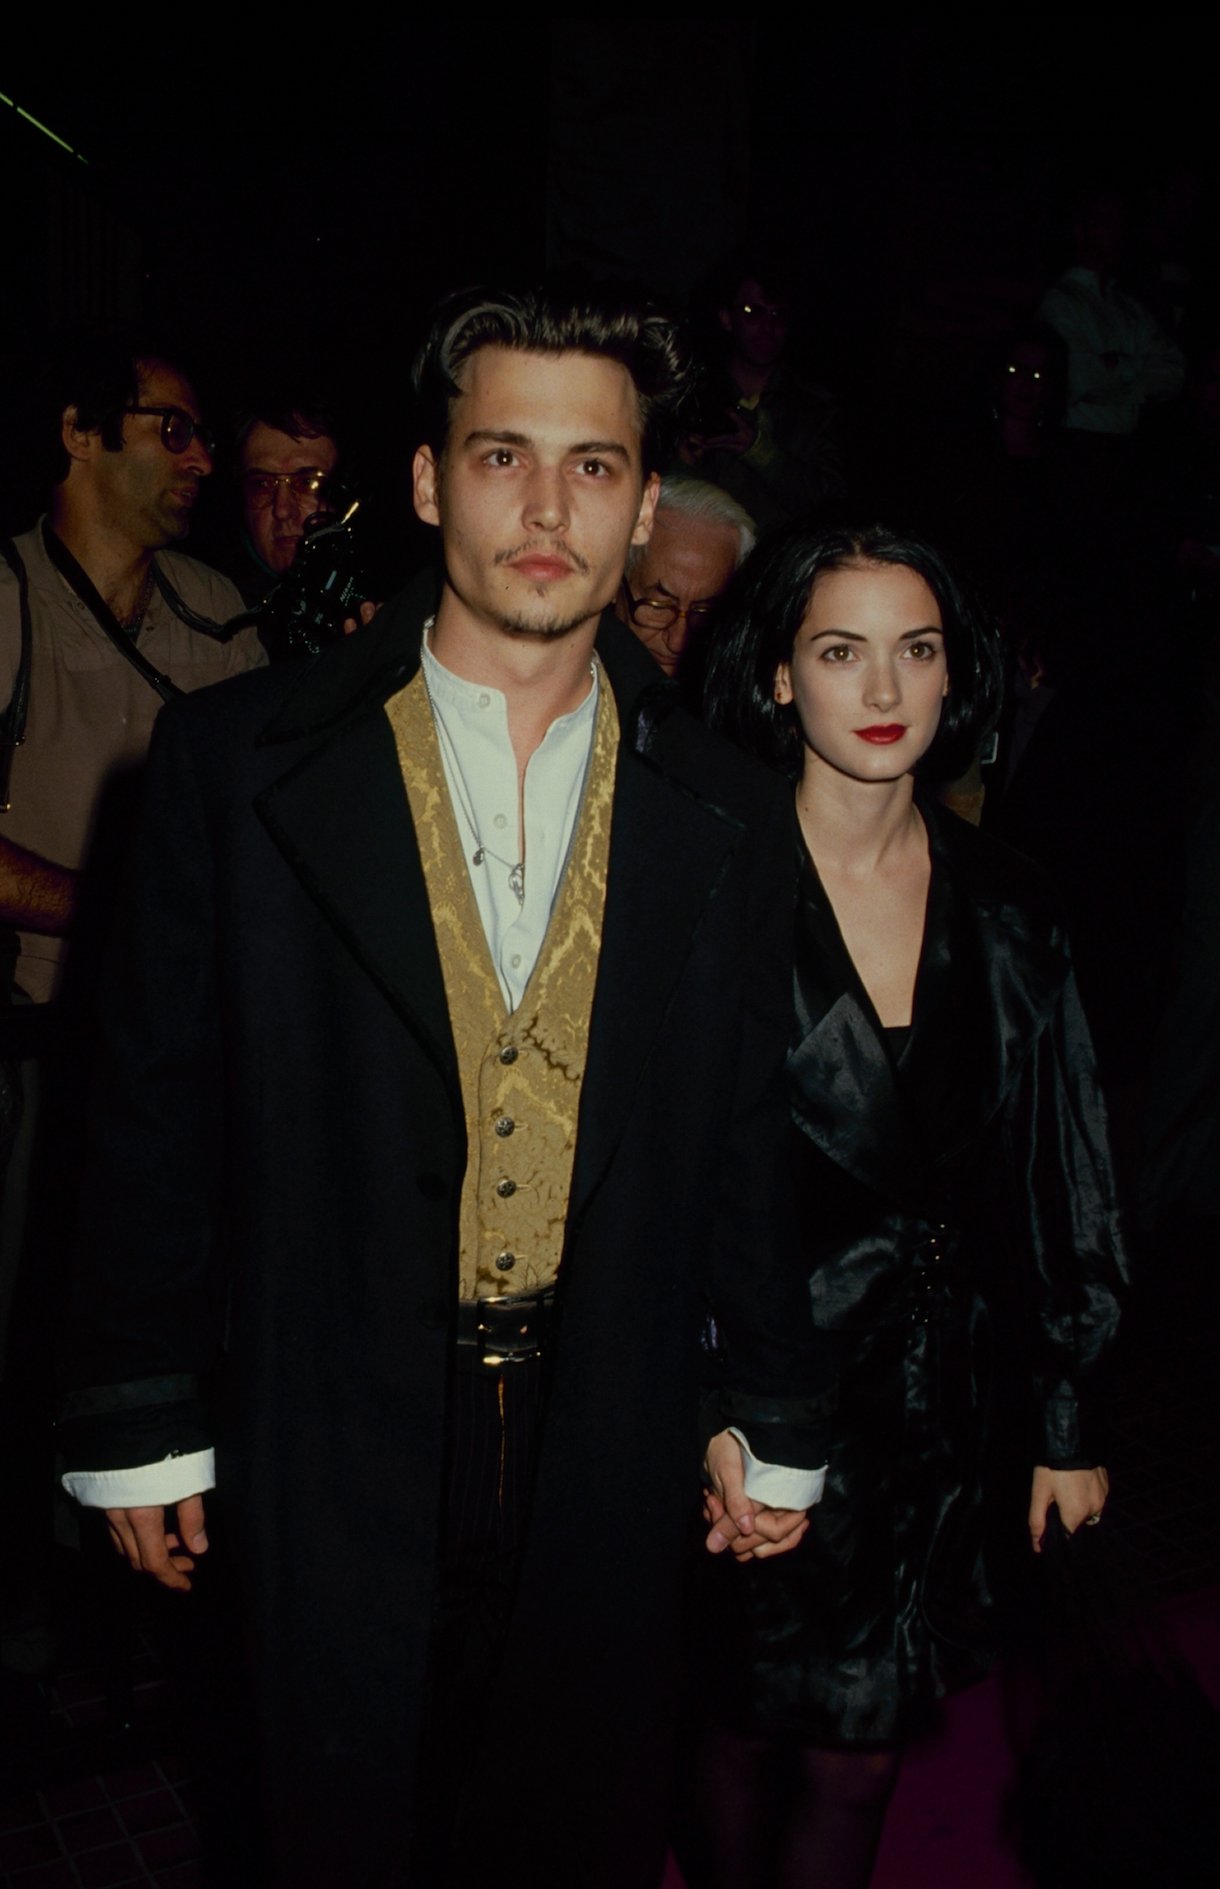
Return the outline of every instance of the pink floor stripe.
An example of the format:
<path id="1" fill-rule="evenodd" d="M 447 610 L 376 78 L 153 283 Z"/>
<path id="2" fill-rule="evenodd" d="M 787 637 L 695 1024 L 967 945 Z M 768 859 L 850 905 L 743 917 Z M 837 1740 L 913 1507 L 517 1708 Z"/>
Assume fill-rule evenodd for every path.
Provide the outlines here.
<path id="1" fill-rule="evenodd" d="M 870 1889 L 1029 1889 L 1030 1880 L 1013 1855 L 1002 1828 L 1003 1808 L 1014 1779 L 1014 1763 L 1006 1732 L 1000 1681 L 994 1676 L 949 1701 L 941 1732 L 906 1754 Z M 1212 1589 L 1171 1603 L 1164 1616 L 1208 1696 L 1220 1707 L 1220 1589 Z M 684 1879 L 671 1857 L 660 1889 L 685 1889 Z"/>

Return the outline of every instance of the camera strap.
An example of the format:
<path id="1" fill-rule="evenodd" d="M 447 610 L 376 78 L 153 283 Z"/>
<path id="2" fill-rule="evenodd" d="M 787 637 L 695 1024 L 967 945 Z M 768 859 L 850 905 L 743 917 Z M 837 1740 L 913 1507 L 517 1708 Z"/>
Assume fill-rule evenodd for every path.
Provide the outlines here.
<path id="1" fill-rule="evenodd" d="M 11 539 L 2 539 L 0 543 L 0 555 L 8 564 L 18 583 L 20 623 L 20 656 L 8 705 L 0 719 L 0 812 L 10 811 L 10 781 L 15 748 L 23 743 L 27 716 L 32 656 L 32 625 L 29 598 L 29 580 L 24 562 Z"/>
<path id="2" fill-rule="evenodd" d="M 79 599 L 88 609 L 107 638 L 145 681 L 167 702 L 182 695 L 183 691 L 144 657 L 137 647 L 134 636 L 123 628 L 82 567 L 45 519 L 42 528 L 45 548 L 52 563 Z M 155 562 L 152 570 L 156 578 Z"/>

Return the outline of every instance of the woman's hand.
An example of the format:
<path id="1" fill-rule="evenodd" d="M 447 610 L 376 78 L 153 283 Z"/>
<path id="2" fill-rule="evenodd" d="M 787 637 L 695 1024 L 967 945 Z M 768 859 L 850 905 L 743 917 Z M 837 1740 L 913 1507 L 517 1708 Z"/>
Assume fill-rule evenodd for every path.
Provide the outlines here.
<path id="1" fill-rule="evenodd" d="M 1074 1534 L 1077 1528 L 1099 1520 L 1107 1500 L 1109 1485 L 1108 1474 L 1104 1467 L 1082 1470 L 1059 1470 L 1041 1466 L 1034 1469 L 1029 1515 L 1029 1527 L 1033 1552 L 1040 1553 L 1044 1539 L 1048 1512 L 1052 1504 L 1057 1508 L 1061 1525 L 1068 1535 Z"/>
<path id="2" fill-rule="evenodd" d="M 790 1551 L 803 1538 L 808 1526 L 806 1512 L 773 1508 L 751 1499 L 745 1494 L 745 1469 L 740 1445 L 731 1433 L 725 1430 L 713 1438 L 708 1447 L 705 1469 L 708 1484 L 704 1493 L 704 1518 L 710 1527 L 705 1546 L 713 1555 L 729 1549 L 738 1561 L 772 1556 Z"/>

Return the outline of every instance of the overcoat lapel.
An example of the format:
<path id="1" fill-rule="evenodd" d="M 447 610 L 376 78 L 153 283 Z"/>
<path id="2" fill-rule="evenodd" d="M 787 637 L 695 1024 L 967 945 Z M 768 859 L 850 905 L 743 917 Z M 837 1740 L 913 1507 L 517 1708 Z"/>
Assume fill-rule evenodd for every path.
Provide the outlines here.
<path id="1" fill-rule="evenodd" d="M 932 872 L 910 1040 L 897 1072 L 882 1039 L 878 1020 L 842 942 L 832 907 L 812 867 L 803 875 L 798 924 L 795 1037 L 789 1060 L 794 1114 L 803 1131 L 835 1162 L 883 1197 L 927 1212 L 940 1173 L 983 1134 L 1002 1106 L 1043 1023 L 1050 1015 L 1067 972 L 1067 957 L 1049 921 L 1040 922 L 1038 899 L 1015 904 L 1004 893 L 1004 872 L 995 872 L 994 851 L 960 820 L 934 805 L 921 807 L 929 832 Z M 1020 883 L 1029 871 L 1014 858 L 1010 868 Z"/>
<path id="2" fill-rule="evenodd" d="M 653 1054 L 703 914 L 735 849 L 746 842 L 745 828 L 670 776 L 653 757 L 640 754 L 624 740 L 616 784 L 603 938 L 591 1025 L 589 1060 L 583 1089 L 571 1202 L 570 1227 L 605 1171 L 627 1122 L 633 1100 Z M 629 727 L 619 698 L 625 738 Z"/>
<path id="3" fill-rule="evenodd" d="M 320 738 L 256 799 L 256 811 L 311 898 L 436 1063 L 450 1088 L 459 1121 L 461 1110 L 457 1066 L 430 909 L 414 829 L 384 700 L 407 683 L 418 668 L 420 627 L 405 623 L 400 606 L 390 606 L 382 636 L 363 650 L 361 637 L 334 649 L 303 672 L 301 682 L 263 735 L 264 744 L 285 743 L 319 730 Z M 349 652 L 363 661 L 343 661 Z"/>
<path id="4" fill-rule="evenodd" d="M 830 902 L 811 864 L 802 874 L 797 918 L 796 1029 L 788 1064 L 793 1111 L 798 1125 L 830 1159 L 883 1197 L 918 1203 L 924 1195 L 927 1157 L 921 1133 L 901 1091 L 874 1012 L 843 943 Z M 868 1134 L 861 1134 L 861 1123 L 868 1121 Z"/>

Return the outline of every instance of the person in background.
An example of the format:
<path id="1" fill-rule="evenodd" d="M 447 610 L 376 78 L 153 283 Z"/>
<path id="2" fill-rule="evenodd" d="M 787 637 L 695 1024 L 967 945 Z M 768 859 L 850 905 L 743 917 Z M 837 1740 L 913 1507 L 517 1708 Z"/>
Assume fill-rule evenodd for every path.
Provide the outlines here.
<path id="1" fill-rule="evenodd" d="M 756 537 L 752 519 L 728 494 L 702 480 L 668 474 L 661 482 L 651 536 L 646 544 L 632 546 L 615 608 L 667 676 L 676 676 L 692 645 L 697 645 L 728 582 L 753 549 Z"/>

